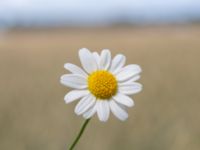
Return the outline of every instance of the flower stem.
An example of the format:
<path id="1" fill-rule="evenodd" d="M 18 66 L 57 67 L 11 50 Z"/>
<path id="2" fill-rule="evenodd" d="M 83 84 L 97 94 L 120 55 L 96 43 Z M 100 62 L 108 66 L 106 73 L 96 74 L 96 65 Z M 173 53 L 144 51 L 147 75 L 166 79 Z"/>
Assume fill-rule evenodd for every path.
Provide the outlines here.
<path id="1" fill-rule="evenodd" d="M 86 120 L 85 121 L 80 130 L 77 136 L 71 146 L 70 146 L 69 150 L 73 150 L 76 145 L 77 144 L 85 129 L 91 118 Z"/>

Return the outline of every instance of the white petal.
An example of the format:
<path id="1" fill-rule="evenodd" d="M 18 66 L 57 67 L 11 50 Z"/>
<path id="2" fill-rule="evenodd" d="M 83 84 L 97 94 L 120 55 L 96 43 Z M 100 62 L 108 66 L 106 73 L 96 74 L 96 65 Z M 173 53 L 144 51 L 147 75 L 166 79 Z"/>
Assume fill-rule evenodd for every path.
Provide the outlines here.
<path id="1" fill-rule="evenodd" d="M 100 58 L 100 69 L 105 70 L 107 70 L 109 68 L 111 60 L 111 54 L 109 50 L 105 49 L 103 50 L 102 50 Z"/>
<path id="2" fill-rule="evenodd" d="M 82 89 L 87 88 L 87 82 L 85 78 L 83 76 L 74 74 L 64 74 L 66 75 L 62 75 L 60 81 L 62 84 L 68 87 L 79 89 Z"/>
<path id="3" fill-rule="evenodd" d="M 119 119 L 123 121 L 125 121 L 128 117 L 128 113 L 123 109 L 115 102 L 113 101 L 115 100 L 110 100 L 109 102 L 110 108 L 113 114 Z"/>
<path id="4" fill-rule="evenodd" d="M 87 90 L 74 90 L 72 91 L 71 91 L 65 95 L 64 99 L 66 103 L 69 103 L 74 101 L 85 96 L 89 94 L 89 91 Z"/>
<path id="5" fill-rule="evenodd" d="M 120 93 L 117 93 L 117 95 L 113 96 L 113 98 L 115 101 L 128 107 L 130 107 L 134 106 L 134 101 L 129 97 Z"/>
<path id="6" fill-rule="evenodd" d="M 93 55 L 88 49 L 84 48 L 83 48 L 79 50 L 79 55 L 81 63 L 84 69 L 89 73 L 91 73 L 97 70 L 97 64 Z"/>
<path id="7" fill-rule="evenodd" d="M 105 122 L 108 120 L 110 112 L 109 104 L 107 100 L 97 100 L 97 114 L 100 121 Z"/>
<path id="8" fill-rule="evenodd" d="M 92 117 L 96 112 L 96 102 L 90 109 L 83 114 L 83 117 L 86 119 L 88 119 Z"/>
<path id="9" fill-rule="evenodd" d="M 139 65 L 131 64 L 133 65 L 129 65 L 121 69 L 119 73 L 116 74 L 116 77 L 118 81 L 123 81 L 128 80 L 139 74 L 141 71 L 141 69 Z"/>
<path id="10" fill-rule="evenodd" d="M 83 97 L 76 106 L 75 109 L 75 113 L 78 115 L 80 115 L 87 111 L 90 107 L 92 107 L 95 102 L 95 97 L 90 94 L 90 95 Z"/>
<path id="11" fill-rule="evenodd" d="M 114 75 L 115 74 L 120 70 L 122 70 L 120 69 L 124 66 L 126 59 L 127 58 L 123 55 L 121 54 L 117 54 L 119 55 L 116 55 L 112 61 L 111 68 L 110 69 L 110 73 L 111 71 Z"/>
<path id="12" fill-rule="evenodd" d="M 99 68 L 100 62 L 100 56 L 97 52 L 93 52 L 93 55 L 96 61 L 98 68 L 101 69 Z"/>
<path id="13" fill-rule="evenodd" d="M 64 68 L 68 70 L 72 73 L 74 74 L 78 74 L 83 76 L 87 78 L 88 76 L 81 68 L 75 65 L 70 63 L 66 63 L 65 65 L 64 63 Z"/>
<path id="14" fill-rule="evenodd" d="M 125 83 L 119 84 L 118 88 L 120 93 L 121 93 L 125 94 L 130 95 L 140 92 L 142 89 L 142 85 L 139 83 L 134 82 L 130 83 Z"/>
<path id="15" fill-rule="evenodd" d="M 119 82 L 119 85 L 123 85 L 128 83 L 132 83 L 140 79 L 141 76 L 139 75 L 135 75 L 137 76 L 133 76 L 133 77 L 129 79 L 124 82 Z"/>

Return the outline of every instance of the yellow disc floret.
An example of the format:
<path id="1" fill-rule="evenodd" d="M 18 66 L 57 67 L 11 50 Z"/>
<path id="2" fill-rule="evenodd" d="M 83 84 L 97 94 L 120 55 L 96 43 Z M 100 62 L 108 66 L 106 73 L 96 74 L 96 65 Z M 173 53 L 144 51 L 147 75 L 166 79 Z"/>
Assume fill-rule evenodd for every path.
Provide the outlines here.
<path id="1" fill-rule="evenodd" d="M 91 93 L 97 97 L 97 98 L 104 99 L 108 99 L 116 93 L 117 89 L 117 83 L 116 79 L 112 74 L 107 71 L 103 71 L 102 70 L 94 72 L 93 73 L 89 75 L 88 80 L 88 87 Z"/>

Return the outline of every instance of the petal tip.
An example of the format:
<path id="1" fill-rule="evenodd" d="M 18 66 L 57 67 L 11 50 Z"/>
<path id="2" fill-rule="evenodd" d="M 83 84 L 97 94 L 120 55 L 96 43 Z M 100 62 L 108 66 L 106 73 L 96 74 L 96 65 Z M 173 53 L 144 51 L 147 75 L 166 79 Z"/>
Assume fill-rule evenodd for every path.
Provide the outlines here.
<path id="1" fill-rule="evenodd" d="M 66 99 L 64 99 L 65 104 L 69 104 L 68 100 Z"/>
<path id="2" fill-rule="evenodd" d="M 79 112 L 75 107 L 74 112 L 75 114 L 79 116 L 81 114 Z"/>
<path id="3" fill-rule="evenodd" d="M 101 120 L 103 119 L 99 120 L 103 123 L 107 122 L 109 120 Z"/>
<path id="4" fill-rule="evenodd" d="M 101 50 L 103 51 L 101 52 L 105 51 L 110 53 L 111 51 L 107 48 Z"/>
<path id="5" fill-rule="evenodd" d="M 79 48 L 79 53 L 81 53 L 85 51 L 89 51 L 89 49 L 85 48 L 81 48 L 80 50 Z"/>
<path id="6" fill-rule="evenodd" d="M 120 120 L 124 122 L 125 121 L 129 118 L 127 117 L 123 119 Z"/>
<path id="7" fill-rule="evenodd" d="M 68 65 L 69 67 L 70 63 L 65 63 L 64 66 L 64 68 L 68 70 Z"/>

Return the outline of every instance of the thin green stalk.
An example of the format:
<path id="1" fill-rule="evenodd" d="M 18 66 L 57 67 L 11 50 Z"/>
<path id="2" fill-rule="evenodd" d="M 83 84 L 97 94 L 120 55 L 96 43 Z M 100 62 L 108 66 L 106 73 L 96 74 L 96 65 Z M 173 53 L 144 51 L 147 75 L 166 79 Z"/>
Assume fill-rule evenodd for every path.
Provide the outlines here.
<path id="1" fill-rule="evenodd" d="M 80 130 L 77 136 L 72 144 L 69 149 L 69 150 L 73 150 L 76 145 L 77 144 L 85 129 L 90 120 L 91 119 L 87 119 L 87 121 L 86 119 Z"/>

